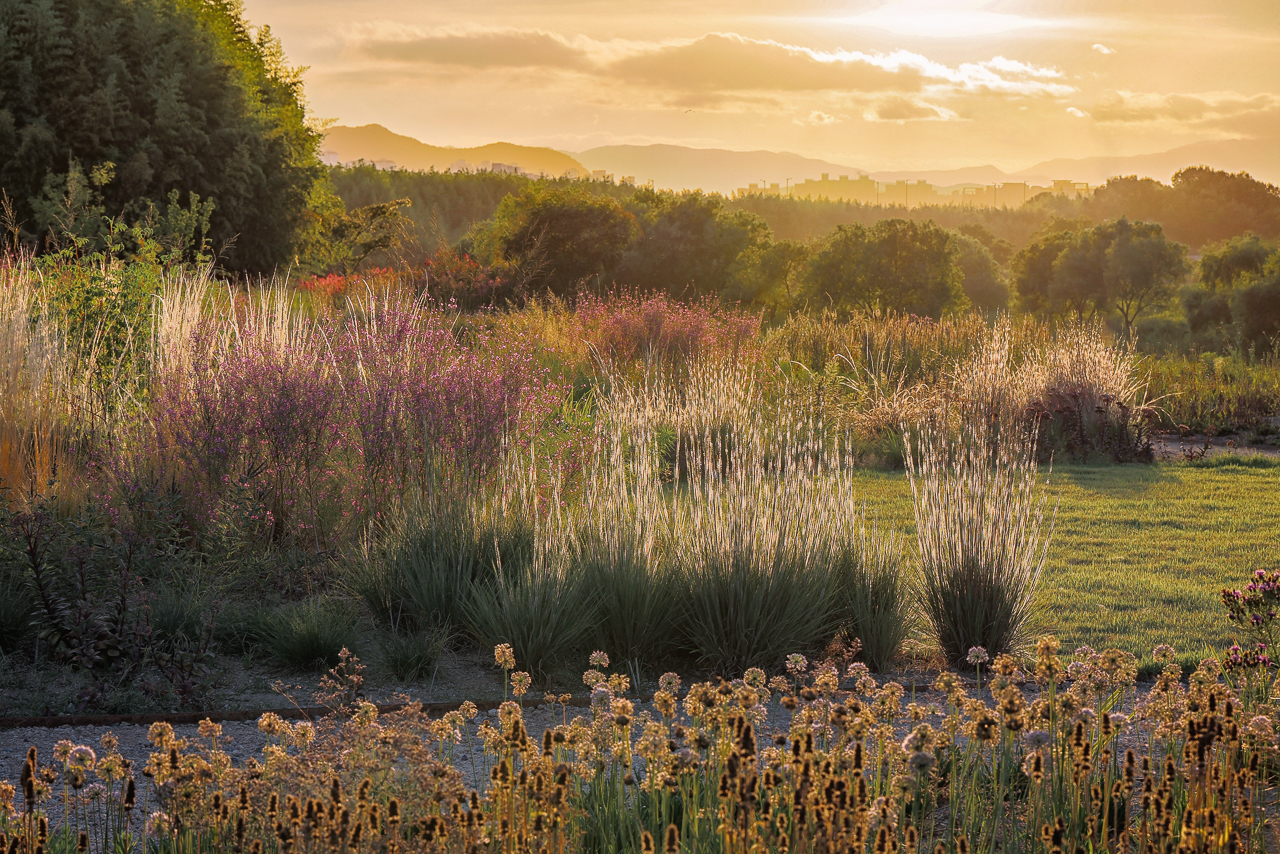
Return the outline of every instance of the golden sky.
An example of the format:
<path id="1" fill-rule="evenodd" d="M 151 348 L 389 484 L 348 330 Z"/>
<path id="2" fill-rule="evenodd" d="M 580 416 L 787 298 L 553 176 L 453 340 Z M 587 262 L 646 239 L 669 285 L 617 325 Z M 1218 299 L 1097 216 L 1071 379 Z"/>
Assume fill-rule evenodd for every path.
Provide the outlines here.
<path id="1" fill-rule="evenodd" d="M 501 140 L 578 151 L 601 145 L 667 143 L 692 146 L 791 151 L 866 169 L 928 169 L 993 164 L 1012 172 L 1049 158 L 1153 153 L 1191 142 L 1242 136 L 1280 139 L 1280 0 L 1047 0 L 1043 2 L 740 0 L 606 2 L 602 0 L 245 0 L 249 21 L 272 26 L 293 64 L 306 65 L 307 95 L 314 113 L 348 125 L 378 123 L 431 144 L 469 146 Z"/>

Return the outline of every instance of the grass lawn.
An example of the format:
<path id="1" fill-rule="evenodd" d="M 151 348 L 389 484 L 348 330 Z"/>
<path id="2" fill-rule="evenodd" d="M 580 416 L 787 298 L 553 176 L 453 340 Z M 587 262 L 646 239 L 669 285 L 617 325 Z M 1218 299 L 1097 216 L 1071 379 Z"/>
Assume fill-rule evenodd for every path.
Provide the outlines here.
<path id="1" fill-rule="evenodd" d="M 1043 630 L 1057 634 L 1067 651 L 1080 644 L 1127 649 L 1150 663 L 1151 648 L 1160 643 L 1173 644 L 1183 661 L 1197 660 L 1231 642 L 1234 626 L 1227 621 L 1220 600 L 1221 588 L 1242 586 L 1254 569 L 1280 567 L 1280 460 L 1224 456 L 1194 463 L 1055 467 L 1049 483 L 1050 507 L 1057 501 L 1057 516 L 1040 596 Z M 909 486 L 903 473 L 862 473 L 868 510 L 915 537 Z"/>

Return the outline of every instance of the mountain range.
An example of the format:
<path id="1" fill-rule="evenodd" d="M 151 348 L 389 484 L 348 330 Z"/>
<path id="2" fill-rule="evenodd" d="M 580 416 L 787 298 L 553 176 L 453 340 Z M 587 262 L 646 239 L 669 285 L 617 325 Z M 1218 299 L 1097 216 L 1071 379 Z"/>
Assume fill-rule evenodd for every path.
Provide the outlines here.
<path id="1" fill-rule="evenodd" d="M 328 162 L 349 164 L 362 160 L 373 163 L 394 164 L 399 168 L 425 171 L 434 170 L 488 169 L 495 163 L 513 166 L 530 173 L 558 177 L 569 172 L 586 173 L 586 168 L 570 155 L 550 148 L 525 146 L 502 142 L 467 148 L 428 145 L 412 137 L 396 134 L 377 123 L 358 127 L 336 126 L 327 129 L 322 147 L 322 158 Z"/>
<path id="2" fill-rule="evenodd" d="M 580 152 L 558 151 L 550 148 L 497 143 L 471 148 L 432 146 L 375 124 L 358 127 L 335 126 L 327 131 L 323 147 L 328 162 L 391 161 L 401 168 L 418 170 L 481 169 L 498 162 L 534 174 L 558 176 L 568 173 L 583 175 L 602 169 L 617 179 L 633 176 L 638 184 L 651 182 L 658 189 L 699 189 L 726 194 L 753 184 L 794 184 L 826 173 L 832 176 L 865 174 L 865 169 L 784 152 L 692 148 L 668 144 L 603 146 Z M 1013 173 L 988 165 L 946 170 L 900 170 L 868 172 L 876 181 L 924 180 L 940 188 L 1022 181 L 1043 186 L 1058 178 L 1097 185 L 1117 175 L 1137 175 L 1167 182 L 1178 169 L 1201 164 L 1233 172 L 1246 171 L 1259 180 L 1280 184 L 1280 142 L 1264 139 L 1231 139 L 1195 143 L 1152 154 L 1052 159 Z"/>

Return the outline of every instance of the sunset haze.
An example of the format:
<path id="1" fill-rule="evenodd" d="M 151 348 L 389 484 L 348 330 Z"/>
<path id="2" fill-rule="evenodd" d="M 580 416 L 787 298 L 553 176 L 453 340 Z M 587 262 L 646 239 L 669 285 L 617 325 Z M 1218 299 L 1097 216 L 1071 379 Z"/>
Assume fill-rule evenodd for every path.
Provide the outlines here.
<path id="1" fill-rule="evenodd" d="M 973 2 L 738 2 L 618 4 L 592 1 L 393 4 L 385 0 L 247 0 L 245 13 L 280 37 L 291 62 L 303 66 L 311 110 L 349 127 L 375 123 L 435 146 L 478 146 L 500 141 L 578 153 L 602 146 L 668 144 L 699 148 L 783 151 L 869 170 L 940 170 L 992 165 L 1011 175 L 1048 160 L 1153 154 L 1195 143 L 1242 139 L 1250 144 L 1194 148 L 1211 165 L 1234 170 L 1251 168 L 1263 180 L 1280 181 L 1280 168 L 1266 143 L 1280 140 L 1280 11 L 1274 2 Z"/>

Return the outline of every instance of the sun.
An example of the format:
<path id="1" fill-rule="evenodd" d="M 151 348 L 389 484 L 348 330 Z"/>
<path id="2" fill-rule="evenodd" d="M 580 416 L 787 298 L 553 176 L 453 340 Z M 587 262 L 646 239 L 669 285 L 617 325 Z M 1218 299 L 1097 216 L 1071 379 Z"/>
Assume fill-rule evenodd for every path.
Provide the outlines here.
<path id="1" fill-rule="evenodd" d="M 969 38 L 999 35 L 1025 30 L 1053 26 L 1051 21 L 1002 12 L 995 12 L 980 8 L 980 4 L 946 3 L 935 0 L 902 0 L 902 2 L 891 2 L 860 14 L 842 19 L 845 24 L 875 28 L 904 36 L 936 38 Z"/>

